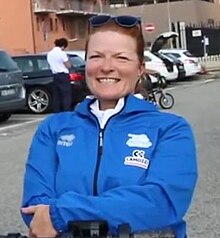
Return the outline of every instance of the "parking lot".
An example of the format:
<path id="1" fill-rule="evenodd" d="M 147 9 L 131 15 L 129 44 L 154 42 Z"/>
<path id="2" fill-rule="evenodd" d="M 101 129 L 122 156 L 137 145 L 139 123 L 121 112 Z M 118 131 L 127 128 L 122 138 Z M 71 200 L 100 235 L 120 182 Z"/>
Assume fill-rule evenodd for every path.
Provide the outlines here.
<path id="1" fill-rule="evenodd" d="M 49 114 L 38 114 L 30 113 L 27 111 L 20 111 L 20 112 L 13 114 L 11 118 L 7 122 L 3 123 L 0 124 L 0 134 L 5 132 L 4 131 L 8 129 L 12 129 L 18 127 L 24 127 L 30 124 L 39 122 Z M 195 87 L 198 85 L 207 83 L 211 82 L 216 79 L 211 75 L 210 77 L 208 76 L 199 76 L 195 79 L 191 80 L 184 80 L 172 82 L 170 82 L 166 90 L 168 91 L 172 91 L 172 90 L 190 87 Z"/>
<path id="2" fill-rule="evenodd" d="M 220 217 L 220 197 L 219 186 L 220 176 L 219 172 L 220 166 L 218 159 L 220 152 L 220 129 L 219 125 L 220 111 L 219 109 L 220 99 L 219 95 L 220 79 L 207 78 L 186 82 L 180 82 L 169 85 L 168 89 L 174 96 L 176 102 L 173 108 L 166 112 L 174 112 L 184 116 L 192 125 L 196 138 L 198 154 L 199 180 L 190 211 L 187 217 L 189 227 L 188 229 L 190 238 L 220 238 L 220 229 L 219 225 Z M 20 112 L 12 116 L 7 122 L 0 125 L 0 142 L 1 146 L 0 157 L 1 170 L 0 177 L 1 182 L 0 187 L 1 194 L 0 199 L 0 212 L 1 216 L 0 223 L 0 234 L 4 234 L 8 232 L 18 232 L 26 233 L 27 231 L 20 217 L 19 211 L 22 189 L 22 182 L 24 170 L 24 166 L 33 134 L 38 124 L 46 115 L 37 115 Z"/>

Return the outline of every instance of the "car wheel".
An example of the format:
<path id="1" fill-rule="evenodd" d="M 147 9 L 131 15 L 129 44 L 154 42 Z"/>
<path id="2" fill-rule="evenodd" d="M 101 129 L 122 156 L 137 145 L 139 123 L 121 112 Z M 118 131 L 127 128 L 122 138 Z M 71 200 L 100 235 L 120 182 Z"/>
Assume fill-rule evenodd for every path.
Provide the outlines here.
<path id="1" fill-rule="evenodd" d="M 0 122 L 4 122 L 8 120 L 10 118 L 11 114 L 9 113 L 1 113 L 0 116 Z"/>
<path id="2" fill-rule="evenodd" d="M 52 102 L 52 99 L 50 94 L 46 89 L 42 88 L 38 87 L 40 88 L 35 88 L 31 89 L 28 93 L 27 100 L 27 105 L 29 110 L 34 113 L 39 114 L 48 112 L 50 110 Z"/>

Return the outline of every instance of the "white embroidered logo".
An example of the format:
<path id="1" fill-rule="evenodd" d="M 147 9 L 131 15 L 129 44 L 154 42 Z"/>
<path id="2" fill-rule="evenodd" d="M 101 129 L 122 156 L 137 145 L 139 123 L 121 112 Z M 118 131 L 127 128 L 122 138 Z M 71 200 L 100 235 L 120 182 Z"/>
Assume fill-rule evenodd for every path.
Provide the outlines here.
<path id="1" fill-rule="evenodd" d="M 57 145 L 59 145 L 67 147 L 71 146 L 73 143 L 74 138 L 75 140 L 75 136 L 72 134 L 68 135 L 65 135 L 61 136 L 57 143 Z"/>
<path id="2" fill-rule="evenodd" d="M 152 144 L 150 140 L 147 135 L 143 134 L 130 134 L 129 132 L 128 137 L 130 137 L 126 143 L 129 147 L 133 147 L 148 148 L 151 146 L 152 146 Z"/>
<path id="3" fill-rule="evenodd" d="M 141 150 L 134 150 L 132 154 L 132 156 L 126 156 L 124 162 L 125 165 L 128 165 L 140 167 L 146 169 L 147 169 L 149 165 L 149 161 L 146 157 L 145 159 L 145 151 Z"/>

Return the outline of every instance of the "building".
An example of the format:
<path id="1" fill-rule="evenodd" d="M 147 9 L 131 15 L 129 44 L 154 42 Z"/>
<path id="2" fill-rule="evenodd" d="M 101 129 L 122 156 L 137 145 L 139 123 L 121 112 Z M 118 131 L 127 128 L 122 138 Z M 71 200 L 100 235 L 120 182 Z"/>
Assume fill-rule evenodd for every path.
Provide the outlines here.
<path id="1" fill-rule="evenodd" d="M 61 37 L 66 37 L 69 41 L 69 49 L 79 49 L 84 47 L 86 37 L 88 28 L 87 23 L 88 18 L 93 15 L 102 14 L 109 11 L 109 5 L 107 0 L 8 0 L 10 1 L 2 0 L 0 2 L 0 48 L 3 48 L 13 55 L 25 53 L 31 53 L 47 51 L 52 47 L 55 39 Z"/>
<path id="2" fill-rule="evenodd" d="M 191 44 L 191 50 L 195 49 L 195 45 L 200 45 L 196 51 L 201 52 L 203 48 L 203 38 L 205 33 L 199 31 L 202 28 L 219 28 L 219 32 L 214 32 L 208 42 L 216 45 L 209 51 L 213 53 L 220 53 L 220 47 L 216 38 L 220 39 L 220 0 L 185 0 L 181 1 L 167 0 L 7 0 L 0 0 L 0 47 L 5 49 L 12 54 L 30 53 L 47 51 L 53 47 L 53 43 L 56 38 L 65 37 L 69 40 L 69 49 L 80 49 L 84 48 L 88 28 L 87 21 L 90 16 L 100 14 L 110 13 L 115 15 L 128 14 L 141 17 L 143 23 L 144 35 L 147 47 L 153 42 L 157 35 L 163 32 L 172 30 L 178 32 L 180 36 L 176 41 L 177 47 L 187 48 L 187 38 L 191 37 L 190 42 L 195 42 L 195 37 L 197 37 L 196 43 Z M 188 32 L 187 27 L 194 27 Z"/>
<path id="3" fill-rule="evenodd" d="M 110 0 L 110 6 L 112 11 L 117 15 L 121 15 L 130 14 L 135 16 L 139 16 L 142 18 L 144 33 L 145 40 L 148 44 L 152 43 L 157 35 L 163 32 L 170 31 L 177 31 L 180 35 L 180 40 L 177 44 L 177 47 L 187 48 L 186 41 L 186 33 L 185 31 L 187 27 L 192 27 L 196 30 L 197 34 L 191 34 L 191 37 L 199 37 L 202 39 L 198 39 L 197 43 L 202 44 L 203 40 L 203 33 L 199 34 L 199 29 L 210 28 L 220 28 L 220 0 L 184 0 L 180 1 L 176 0 Z M 218 44 L 217 42 L 214 43 Z"/>

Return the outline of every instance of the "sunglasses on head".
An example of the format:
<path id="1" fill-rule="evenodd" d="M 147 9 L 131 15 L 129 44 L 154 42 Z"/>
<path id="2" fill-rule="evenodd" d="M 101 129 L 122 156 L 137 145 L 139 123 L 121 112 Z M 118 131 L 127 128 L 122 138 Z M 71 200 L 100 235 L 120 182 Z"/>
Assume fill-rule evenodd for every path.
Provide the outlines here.
<path id="1" fill-rule="evenodd" d="M 131 28 L 140 24 L 141 24 L 141 19 L 138 17 L 130 16 L 126 15 L 116 16 L 104 15 L 100 15 L 98 16 L 94 16 L 89 19 L 89 20 L 90 27 L 99 27 L 106 24 L 110 21 L 112 20 L 115 21 L 116 24 L 122 27 Z"/>

